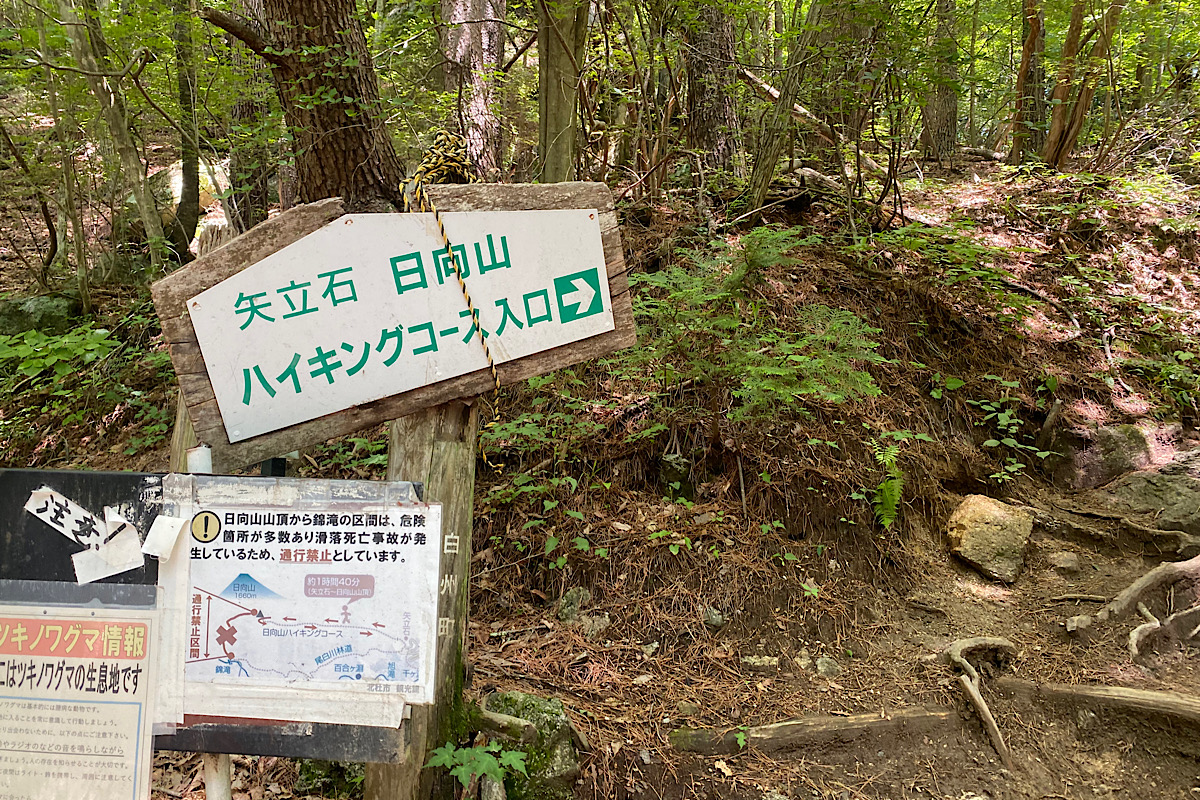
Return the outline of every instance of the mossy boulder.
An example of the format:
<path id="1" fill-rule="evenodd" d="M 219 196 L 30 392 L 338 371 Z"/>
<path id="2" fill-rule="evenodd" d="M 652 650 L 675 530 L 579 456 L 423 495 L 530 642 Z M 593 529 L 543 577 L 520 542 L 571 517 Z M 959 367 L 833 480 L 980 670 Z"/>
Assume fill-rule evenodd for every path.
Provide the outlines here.
<path id="1" fill-rule="evenodd" d="M 572 797 L 574 785 L 582 773 L 575 745 L 575 734 L 561 701 L 514 691 L 491 695 L 485 703 L 486 710 L 524 719 L 534 724 L 538 732 L 537 739 L 525 748 L 527 777 L 517 774 L 511 776 L 512 784 L 508 797 L 514 800 L 566 800 Z"/>
<path id="2" fill-rule="evenodd" d="M 32 297 L 11 299 L 0 301 L 0 335 L 13 335 L 32 330 L 36 330 L 49 335 L 64 334 L 77 324 L 80 311 L 80 302 L 78 298 L 62 294 L 52 294 Z"/>

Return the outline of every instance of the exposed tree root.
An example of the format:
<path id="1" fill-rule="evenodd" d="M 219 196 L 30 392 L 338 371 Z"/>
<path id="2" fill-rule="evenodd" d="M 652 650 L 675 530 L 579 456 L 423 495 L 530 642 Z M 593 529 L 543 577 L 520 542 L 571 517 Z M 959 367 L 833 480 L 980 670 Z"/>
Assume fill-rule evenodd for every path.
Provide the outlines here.
<path id="1" fill-rule="evenodd" d="M 1200 697 L 1172 692 L 1142 690 L 1119 687 L 1052 684 L 1038 684 L 1006 676 L 998 679 L 995 686 L 998 690 L 1022 697 L 1055 700 L 1067 700 L 1079 705 L 1097 705 L 1123 711 L 1135 711 L 1169 716 L 1200 725 Z"/>
<path id="2" fill-rule="evenodd" d="M 766 725 L 728 731 L 684 727 L 671 732 L 668 737 L 671 744 L 677 750 L 708 754 L 724 754 L 735 753 L 746 747 L 767 751 L 837 741 L 844 741 L 871 733 L 884 733 L 905 730 L 927 730 L 957 723 L 960 717 L 953 710 L 943 709 L 932 710 L 920 707 L 910 707 L 877 713 L 857 714 L 844 717 L 822 716 L 807 717 Z"/>
<path id="3" fill-rule="evenodd" d="M 1131 658 L 1136 661 L 1142 659 L 1149 649 L 1154 649 L 1161 640 L 1185 642 L 1196 638 L 1200 633 L 1200 603 L 1188 609 L 1175 613 L 1161 621 L 1155 619 L 1138 626 L 1130 633 L 1128 646 Z"/>
<path id="4" fill-rule="evenodd" d="M 973 656 L 977 658 L 986 654 L 990 661 L 1004 662 L 1016 655 L 1016 647 L 1006 639 L 989 637 L 974 637 L 955 641 L 942 652 L 942 660 L 959 668 L 965 673 L 959 676 L 959 682 L 968 700 L 981 719 L 995 749 L 1001 758 L 1006 768 L 1012 768 L 1011 754 L 991 711 L 979 690 L 980 676 L 976 666 L 969 660 Z"/>
<path id="5" fill-rule="evenodd" d="M 1103 623 L 1112 618 L 1120 618 L 1132 612 L 1145 595 L 1152 591 L 1167 587 L 1184 580 L 1200 581 L 1200 555 L 1185 561 L 1163 563 L 1148 572 L 1121 592 L 1116 597 L 1093 616 L 1089 615 L 1079 615 L 1068 618 L 1065 625 L 1068 632 L 1073 633 L 1088 629 L 1095 623 Z"/>

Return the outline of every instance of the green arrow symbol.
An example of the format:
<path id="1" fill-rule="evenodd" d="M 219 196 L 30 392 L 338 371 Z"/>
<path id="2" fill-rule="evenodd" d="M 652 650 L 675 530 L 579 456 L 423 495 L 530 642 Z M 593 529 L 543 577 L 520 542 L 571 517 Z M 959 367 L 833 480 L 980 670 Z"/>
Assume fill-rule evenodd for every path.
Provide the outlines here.
<path id="1" fill-rule="evenodd" d="M 600 292 L 600 277 L 597 269 L 593 268 L 553 279 L 558 306 L 560 322 L 567 323 L 599 313 L 603 310 L 603 298 Z"/>

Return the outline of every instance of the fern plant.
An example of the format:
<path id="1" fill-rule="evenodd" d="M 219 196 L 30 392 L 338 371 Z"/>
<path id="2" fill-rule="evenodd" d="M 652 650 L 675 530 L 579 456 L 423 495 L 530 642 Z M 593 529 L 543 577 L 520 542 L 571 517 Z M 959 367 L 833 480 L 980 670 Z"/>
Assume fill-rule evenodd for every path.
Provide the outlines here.
<path id="1" fill-rule="evenodd" d="M 731 252 L 688 252 L 695 265 L 690 269 L 677 264 L 653 274 L 630 276 L 640 290 L 633 306 L 639 322 L 639 346 L 620 357 L 624 363 L 614 370 L 632 379 L 650 372 L 664 387 L 687 382 L 716 391 L 716 400 L 731 420 L 759 420 L 777 418 L 781 412 L 801 411 L 804 398 L 837 403 L 881 393 L 864 365 L 881 362 L 873 337 L 879 333 L 850 311 L 815 304 L 790 310 L 773 297 L 766 302 L 753 290 L 768 269 L 796 262 L 786 254 L 797 246 L 815 241 L 794 230 L 759 228 L 742 238 L 742 249 Z"/>
<path id="2" fill-rule="evenodd" d="M 895 442 L 885 444 L 875 439 L 870 444 L 875 460 L 884 469 L 885 477 L 873 492 L 872 505 L 877 520 L 882 527 L 888 530 L 897 519 L 904 486 L 904 474 L 898 463 L 901 443 Z"/>

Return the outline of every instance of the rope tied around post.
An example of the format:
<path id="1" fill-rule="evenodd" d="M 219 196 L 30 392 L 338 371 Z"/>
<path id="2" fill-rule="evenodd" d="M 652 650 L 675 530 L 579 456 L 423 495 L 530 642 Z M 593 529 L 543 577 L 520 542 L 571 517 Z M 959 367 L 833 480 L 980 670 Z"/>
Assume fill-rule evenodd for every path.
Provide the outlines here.
<path id="1" fill-rule="evenodd" d="M 480 321 L 478 310 L 469 292 L 458 257 L 446 232 L 442 215 L 425 190 L 426 183 L 477 183 L 479 179 L 471 166 L 464 138 L 442 129 L 436 135 L 432 146 L 427 150 L 413 175 L 404 188 L 403 196 L 405 213 L 426 212 L 433 214 L 452 270 L 462 294 L 478 340 L 482 347 L 493 382 L 492 419 L 484 425 L 484 429 L 496 427 L 500 418 L 499 393 L 501 386 L 496 365 Z M 498 470 L 504 465 L 489 460 L 481 438 L 479 442 L 480 453 L 488 467 Z"/>

